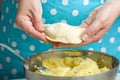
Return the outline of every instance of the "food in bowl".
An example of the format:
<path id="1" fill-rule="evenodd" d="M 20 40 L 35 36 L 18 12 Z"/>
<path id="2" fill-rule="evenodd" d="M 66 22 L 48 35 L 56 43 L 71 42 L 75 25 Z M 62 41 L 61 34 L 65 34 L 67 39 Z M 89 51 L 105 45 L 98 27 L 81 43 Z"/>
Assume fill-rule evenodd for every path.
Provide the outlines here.
<path id="1" fill-rule="evenodd" d="M 113 56 L 100 52 L 85 50 L 53 50 L 55 51 L 51 51 L 39 53 L 33 55 L 26 59 L 29 61 L 33 64 L 37 65 L 39 65 L 37 66 L 42 65 L 42 61 L 49 58 L 57 58 L 55 57 L 60 58 L 70 57 L 72 58 L 83 57 L 81 58 L 85 59 L 85 57 L 89 58 L 96 62 L 99 67 L 99 69 L 104 68 L 102 67 L 106 67 L 110 70 L 108 71 L 102 72 L 99 74 L 92 75 L 88 76 L 58 76 L 44 75 L 39 72 L 37 73 L 35 73 L 36 69 L 32 68 L 24 62 L 25 75 L 27 80 L 115 80 L 117 73 L 118 68 L 119 70 L 119 63 L 118 59 Z M 88 65 L 91 66 L 91 65 L 92 64 Z"/>
<path id="2" fill-rule="evenodd" d="M 35 73 L 46 75 L 55 76 L 86 76 L 100 73 L 105 72 L 111 70 L 105 66 L 101 68 L 99 68 L 98 64 L 93 60 L 87 57 L 83 58 L 85 57 L 68 57 L 60 58 L 56 57 L 52 57 L 50 58 L 46 58 L 42 61 L 42 65 L 48 69 L 46 71 L 42 71 L 41 73 L 37 70 L 36 69 Z"/>

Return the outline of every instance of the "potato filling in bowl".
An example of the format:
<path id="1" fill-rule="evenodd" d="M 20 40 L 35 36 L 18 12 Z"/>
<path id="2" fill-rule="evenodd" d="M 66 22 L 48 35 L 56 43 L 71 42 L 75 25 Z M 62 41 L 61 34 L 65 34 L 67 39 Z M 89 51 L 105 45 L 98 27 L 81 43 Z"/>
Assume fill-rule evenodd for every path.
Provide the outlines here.
<path id="1" fill-rule="evenodd" d="M 40 72 L 36 70 L 35 73 L 40 73 L 40 74 L 55 76 L 86 76 L 100 73 L 111 70 L 105 66 L 101 68 L 99 68 L 98 64 L 93 60 L 89 58 L 75 57 L 67 57 L 63 58 L 53 57 L 55 58 L 51 57 L 53 58 L 47 58 L 42 61 L 42 65 L 48 69 L 46 71 L 42 71 L 41 73 Z"/>

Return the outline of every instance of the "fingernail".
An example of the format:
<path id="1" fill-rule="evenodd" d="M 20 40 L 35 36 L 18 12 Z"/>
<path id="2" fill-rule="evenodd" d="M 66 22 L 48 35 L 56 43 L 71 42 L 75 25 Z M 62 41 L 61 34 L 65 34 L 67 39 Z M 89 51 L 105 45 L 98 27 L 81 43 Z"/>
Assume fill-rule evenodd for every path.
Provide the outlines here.
<path id="1" fill-rule="evenodd" d="M 44 26 L 42 22 L 37 22 L 39 21 L 33 23 L 33 24 L 36 29 L 41 32 L 45 29 L 44 28 L 43 26 Z"/>
<path id="2" fill-rule="evenodd" d="M 45 34 L 43 33 L 41 33 L 42 37 L 42 41 L 46 42 L 47 44 L 47 39 Z"/>
<path id="3" fill-rule="evenodd" d="M 84 34 L 83 36 L 82 34 L 82 39 L 83 41 L 87 41 L 89 38 L 90 37 L 86 34 Z"/>

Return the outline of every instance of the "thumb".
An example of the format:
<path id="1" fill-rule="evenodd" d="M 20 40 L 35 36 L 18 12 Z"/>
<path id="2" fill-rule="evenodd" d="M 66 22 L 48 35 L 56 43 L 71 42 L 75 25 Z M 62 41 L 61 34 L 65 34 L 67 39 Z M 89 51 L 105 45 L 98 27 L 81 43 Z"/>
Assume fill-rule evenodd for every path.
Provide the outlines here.
<path id="1" fill-rule="evenodd" d="M 33 24 L 36 30 L 42 32 L 44 31 L 44 28 L 42 19 L 40 15 L 41 14 L 34 14 L 34 20 Z"/>

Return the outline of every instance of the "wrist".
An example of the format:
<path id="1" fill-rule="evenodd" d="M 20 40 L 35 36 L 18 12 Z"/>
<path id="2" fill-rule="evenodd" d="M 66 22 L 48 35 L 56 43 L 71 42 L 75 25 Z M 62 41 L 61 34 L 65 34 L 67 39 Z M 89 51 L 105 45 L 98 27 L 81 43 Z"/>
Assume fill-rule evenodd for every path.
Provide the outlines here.
<path id="1" fill-rule="evenodd" d="M 32 8 L 36 10 L 40 8 L 41 7 L 41 3 L 40 0 L 18 0 L 18 7 L 28 8 Z"/>
<path id="2" fill-rule="evenodd" d="M 119 17 L 120 15 L 120 0 L 107 0 L 107 2 L 112 4 L 116 7 L 114 8 L 117 9 L 119 13 Z"/>
<path id="3" fill-rule="evenodd" d="M 119 13 L 118 16 L 120 16 L 120 0 L 114 0 L 114 5 L 116 5 L 116 9 L 117 9 Z"/>

